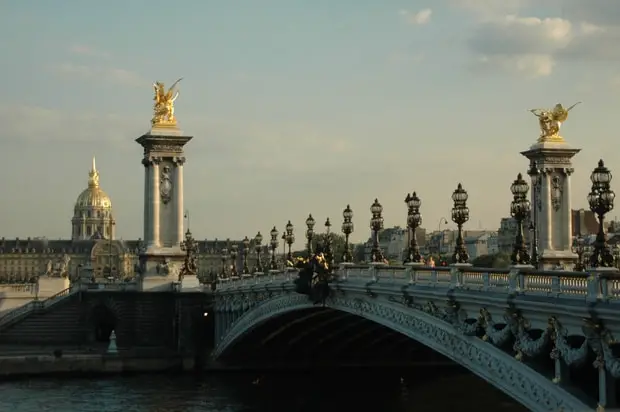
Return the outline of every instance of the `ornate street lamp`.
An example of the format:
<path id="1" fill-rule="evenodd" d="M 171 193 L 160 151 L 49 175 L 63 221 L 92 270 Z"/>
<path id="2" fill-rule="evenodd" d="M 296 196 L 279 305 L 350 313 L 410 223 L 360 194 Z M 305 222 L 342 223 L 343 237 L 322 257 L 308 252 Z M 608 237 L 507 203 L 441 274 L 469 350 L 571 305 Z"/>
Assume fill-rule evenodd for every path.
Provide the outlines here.
<path id="1" fill-rule="evenodd" d="M 540 204 L 539 193 L 536 188 L 541 184 L 539 180 L 540 172 L 534 160 L 530 161 L 530 167 L 527 172 L 531 179 L 532 189 L 533 187 L 531 199 L 532 197 L 533 208 L 531 204 L 532 213 L 530 225 L 529 227 L 532 251 L 531 252 L 531 264 L 538 269 L 539 258 L 538 247 L 538 237 L 537 218 Z"/>
<path id="2" fill-rule="evenodd" d="M 573 253 L 577 254 L 578 259 L 574 267 L 574 271 L 583 272 L 586 270 L 584 255 L 585 249 L 584 245 L 585 243 L 583 238 L 580 236 L 575 239 L 572 249 Z"/>
<path id="3" fill-rule="evenodd" d="M 511 255 L 511 263 L 514 265 L 527 265 L 532 262 L 525 243 L 524 234 L 523 222 L 531 212 L 531 206 L 526 197 L 529 190 L 529 186 L 523 178 L 521 173 L 519 173 L 516 180 L 514 180 L 510 188 L 513 198 L 510 209 L 511 216 L 517 221 L 517 229 L 513 251 Z"/>
<path id="4" fill-rule="evenodd" d="M 370 227 L 372 231 L 373 235 L 373 244 L 371 252 L 371 261 L 374 263 L 384 263 L 385 259 L 381 250 L 379 246 L 379 231 L 383 229 L 384 220 L 382 216 L 382 206 L 376 198 L 374 202 L 370 208 L 372 215 L 370 222 Z"/>
<path id="5" fill-rule="evenodd" d="M 417 263 L 421 261 L 422 257 L 419 251 L 416 234 L 416 229 L 421 226 L 422 221 L 420 211 L 421 201 L 414 191 L 412 195 L 408 194 L 405 199 L 408 209 L 408 214 L 407 221 L 409 245 L 406 259 L 405 259 L 404 263 Z"/>
<path id="6" fill-rule="evenodd" d="M 331 271 L 333 267 L 334 259 L 333 243 L 331 231 L 331 227 L 332 225 L 328 216 L 325 223 L 326 230 L 325 243 L 325 247 L 324 249 L 326 261 L 327 261 L 329 270 Z"/>
<path id="7" fill-rule="evenodd" d="M 179 277 L 179 281 L 181 281 L 185 275 L 196 275 L 197 271 L 196 259 L 196 255 L 198 251 L 198 244 L 193 237 L 189 229 L 185 232 L 185 240 L 180 243 L 180 247 L 182 251 L 186 252 L 185 259 L 180 271 Z"/>
<path id="8" fill-rule="evenodd" d="M 454 205 L 452 209 L 452 221 L 457 224 L 458 232 L 455 249 L 452 257 L 453 263 L 468 263 L 469 257 L 465 247 L 462 228 L 464 223 L 466 223 L 469 219 L 469 210 L 466 203 L 468 198 L 468 194 L 463 188 L 461 183 L 459 183 L 456 190 L 452 193 L 452 198 Z"/>
<path id="9" fill-rule="evenodd" d="M 239 247 L 237 243 L 233 243 L 231 246 L 230 252 L 231 270 L 231 275 L 232 277 L 236 277 L 238 276 L 237 265 L 238 248 Z"/>
<path id="10" fill-rule="evenodd" d="M 254 245 L 257 257 L 256 265 L 254 271 L 256 273 L 262 273 L 263 269 L 261 259 L 262 243 L 263 237 L 259 231 L 255 237 L 254 239 L 255 243 L 255 245 Z"/>
<path id="11" fill-rule="evenodd" d="M 352 221 L 353 212 L 349 205 L 343 210 L 343 221 L 341 229 L 345 237 L 344 253 L 342 258 L 344 263 L 350 263 L 353 259 L 349 242 L 349 236 L 353 233 L 354 229 L 354 225 Z"/>
<path id="12" fill-rule="evenodd" d="M 613 267 L 614 263 L 614 258 L 607 244 L 604 229 L 604 218 L 607 213 L 613 210 L 615 194 L 610 187 L 610 183 L 612 179 L 612 174 L 605 166 L 602 159 L 598 162 L 598 167 L 594 169 L 591 175 L 592 187 L 590 192 L 587 196 L 587 198 L 591 211 L 597 215 L 599 222 L 598 232 L 594 244 L 594 249 L 590 257 L 590 265 L 595 268 L 598 267 Z"/>
<path id="13" fill-rule="evenodd" d="M 222 248 L 221 253 L 222 269 L 220 277 L 223 279 L 227 279 L 227 272 L 226 268 L 227 264 L 226 263 L 228 259 L 228 252 L 229 252 L 227 247 L 223 247 L 225 248 Z"/>
<path id="14" fill-rule="evenodd" d="M 278 239 L 279 232 L 276 228 L 274 225 L 270 233 L 271 238 L 270 243 L 271 253 L 270 270 L 278 270 L 276 258 L 276 251 L 279 244 Z"/>
<path id="15" fill-rule="evenodd" d="M 247 262 L 248 257 L 250 249 L 250 241 L 247 236 L 245 236 L 242 242 L 243 246 L 243 262 L 242 275 L 246 275 L 250 274 L 249 268 Z"/>
<path id="16" fill-rule="evenodd" d="M 289 220 L 285 228 L 285 241 L 288 246 L 287 260 L 291 262 L 293 261 L 292 250 L 292 244 L 295 242 L 294 227 L 290 220 Z"/>
<path id="17" fill-rule="evenodd" d="M 312 240 L 313 238 L 314 233 L 313 229 L 316 223 L 314 219 L 310 213 L 309 215 L 305 222 L 307 227 L 306 236 L 308 243 L 307 248 L 309 256 L 311 256 L 313 252 Z"/>

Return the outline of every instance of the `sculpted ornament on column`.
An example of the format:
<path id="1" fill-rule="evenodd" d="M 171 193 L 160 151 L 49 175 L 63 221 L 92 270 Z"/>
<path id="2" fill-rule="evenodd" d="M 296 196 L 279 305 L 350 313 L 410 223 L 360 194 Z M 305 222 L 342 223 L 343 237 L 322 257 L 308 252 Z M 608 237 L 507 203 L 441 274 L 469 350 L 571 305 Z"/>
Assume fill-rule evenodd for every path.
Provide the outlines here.
<path id="1" fill-rule="evenodd" d="M 170 166 L 164 166 L 161 171 L 160 184 L 160 192 L 162 203 L 167 204 L 171 200 L 173 187 L 172 181 L 170 175 Z"/>
<path id="2" fill-rule="evenodd" d="M 186 158 L 184 157 L 174 157 L 172 160 L 173 164 L 178 167 L 179 166 L 183 166 L 186 161 Z"/>
<path id="3" fill-rule="evenodd" d="M 562 204 L 563 190 L 562 184 L 560 176 L 559 177 L 557 174 L 552 176 L 551 181 L 551 202 L 553 207 L 556 212 L 560 210 Z"/>

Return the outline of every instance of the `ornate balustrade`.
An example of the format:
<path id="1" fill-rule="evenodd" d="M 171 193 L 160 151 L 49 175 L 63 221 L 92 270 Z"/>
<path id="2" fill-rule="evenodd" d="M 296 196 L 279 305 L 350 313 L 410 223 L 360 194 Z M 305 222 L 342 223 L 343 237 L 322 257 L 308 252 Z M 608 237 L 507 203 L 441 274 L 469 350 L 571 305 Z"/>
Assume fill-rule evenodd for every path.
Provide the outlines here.
<path id="1" fill-rule="evenodd" d="M 537 296 L 569 298 L 592 301 L 614 299 L 620 298 L 620 271 L 585 272 L 555 271 L 541 271 L 526 267 L 514 267 L 510 269 L 496 269 L 476 268 L 465 265 L 459 265 L 447 267 L 427 267 L 415 265 L 399 266 L 377 265 L 343 265 L 336 271 L 336 283 L 362 284 L 368 286 L 373 284 L 399 287 L 426 287 L 464 290 L 484 293 L 489 292 Z M 219 280 L 217 291 L 231 291 L 246 285 L 292 282 L 297 277 L 297 271 L 293 269 L 282 271 L 272 271 Z"/>
<path id="2" fill-rule="evenodd" d="M 139 290 L 138 284 L 135 282 L 99 282 L 95 283 L 84 283 L 80 285 L 81 290 L 90 292 L 105 291 L 135 291 Z"/>
<path id="3" fill-rule="evenodd" d="M 80 288 L 74 287 L 70 287 L 59 292 L 43 300 L 35 300 L 9 311 L 0 318 L 0 329 L 24 317 L 33 312 L 49 308 L 68 297 L 78 292 Z"/>

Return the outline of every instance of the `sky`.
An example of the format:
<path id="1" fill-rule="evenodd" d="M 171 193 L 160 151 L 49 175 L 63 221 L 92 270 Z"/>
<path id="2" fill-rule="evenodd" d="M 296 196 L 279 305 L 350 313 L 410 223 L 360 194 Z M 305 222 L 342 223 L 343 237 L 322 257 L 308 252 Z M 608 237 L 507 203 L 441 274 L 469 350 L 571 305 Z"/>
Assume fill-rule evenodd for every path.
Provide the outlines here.
<path id="1" fill-rule="evenodd" d="M 117 237 L 134 240 L 142 235 L 143 183 L 142 149 L 134 140 L 149 129 L 152 110 L 152 83 L 157 80 L 170 84 L 183 76 L 175 111 L 183 132 L 195 137 L 186 147 L 185 204 L 191 215 L 191 229 L 197 239 L 239 239 L 276 226 L 281 231 L 289 218 L 297 229 L 298 244 L 307 214 L 312 213 L 320 226 L 328 216 L 338 229 L 347 203 L 354 210 L 355 241 L 368 238 L 370 206 L 376 197 L 384 207 L 385 227 L 406 224 L 405 194 L 415 190 L 422 200 L 423 227 L 435 231 L 442 216 L 450 218 L 451 194 L 460 181 L 469 194 L 470 219 L 465 228 L 497 229 L 501 218 L 509 215 L 510 184 L 529 164 L 520 152 L 529 148 L 539 135 L 538 122 L 528 109 L 583 102 L 574 109 L 561 131 L 567 142 L 582 151 L 574 158 L 573 208 L 585 208 L 590 172 L 602 157 L 613 172 L 620 160 L 615 121 L 620 103 L 620 2 L 611 0 L 381 0 L 233 0 L 121 1 L 65 0 L 57 2 L 3 0 L 0 17 L 1 91 L 0 96 L 0 236 L 69 238 L 74 200 L 87 184 L 92 155 L 96 156 L 103 189 L 110 195 L 117 223 Z"/>

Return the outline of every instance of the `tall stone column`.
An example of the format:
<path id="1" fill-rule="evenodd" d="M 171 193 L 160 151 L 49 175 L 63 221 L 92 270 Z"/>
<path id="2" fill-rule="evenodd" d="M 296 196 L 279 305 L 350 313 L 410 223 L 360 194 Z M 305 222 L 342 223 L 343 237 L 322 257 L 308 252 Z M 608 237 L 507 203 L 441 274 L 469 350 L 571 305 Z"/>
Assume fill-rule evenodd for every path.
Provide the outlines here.
<path id="1" fill-rule="evenodd" d="M 564 171 L 565 177 L 564 181 L 563 194 L 563 203 L 571 204 L 572 193 L 571 188 L 571 175 L 574 170 L 573 168 L 565 168 Z M 570 215 L 570 219 L 568 219 L 568 225 L 566 229 L 565 236 L 566 234 L 565 245 L 572 249 L 573 242 L 572 229 L 572 211 L 573 210 L 569 211 Z"/>
<path id="2" fill-rule="evenodd" d="M 175 204 L 177 220 L 177 235 L 176 244 L 180 245 L 184 238 L 184 203 L 183 170 L 183 166 L 185 161 L 185 157 L 177 157 L 173 160 L 176 166 L 175 171 Z"/>
<path id="3" fill-rule="evenodd" d="M 184 135 L 176 126 L 155 126 L 148 132 L 135 140 L 144 148 L 143 156 L 145 168 L 144 211 L 144 232 L 147 248 L 140 255 L 142 290 L 156 290 L 169 291 L 172 283 L 179 281 L 179 274 L 186 254 L 181 250 L 179 243 L 183 238 L 183 218 L 184 214 L 183 195 L 183 179 L 184 147 L 193 137 Z"/>
<path id="4" fill-rule="evenodd" d="M 555 269 L 558 265 L 567 269 L 572 269 L 577 258 L 572 249 L 572 225 L 570 175 L 567 170 L 572 171 L 572 158 L 581 150 L 573 148 L 560 138 L 553 140 L 540 140 L 521 154 L 530 160 L 530 166 L 535 165 L 536 169 L 540 171 L 539 180 L 540 188 L 531 187 L 536 194 L 533 198 L 536 211 L 536 223 L 538 235 L 539 253 L 539 265 L 544 269 Z M 536 199 L 540 194 L 540 200 Z"/>
<path id="5" fill-rule="evenodd" d="M 149 222 L 151 218 L 150 215 L 150 203 L 146 200 L 149 199 L 150 187 L 150 161 L 147 159 L 143 159 L 142 163 L 144 167 L 144 192 L 143 231 L 143 240 L 148 245 L 152 244 L 152 240 L 150 232 L 150 226 Z"/>
<path id="6" fill-rule="evenodd" d="M 551 181 L 550 170 L 545 169 L 543 172 L 542 188 L 543 192 L 543 205 L 544 219 L 541 220 L 545 223 L 543 228 L 544 232 L 544 236 L 542 244 L 545 249 L 552 249 L 552 242 L 553 228 L 552 224 L 551 187 Z"/>
<path id="7" fill-rule="evenodd" d="M 151 175 L 152 183 L 152 211 L 152 243 L 154 247 L 158 247 L 161 245 L 160 240 L 160 192 L 160 186 L 159 165 L 160 159 L 154 158 L 152 162 L 152 171 Z"/>

